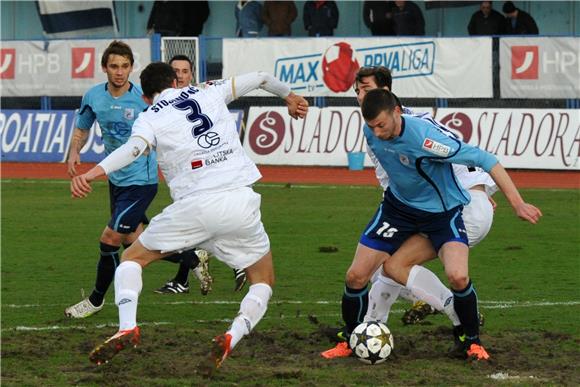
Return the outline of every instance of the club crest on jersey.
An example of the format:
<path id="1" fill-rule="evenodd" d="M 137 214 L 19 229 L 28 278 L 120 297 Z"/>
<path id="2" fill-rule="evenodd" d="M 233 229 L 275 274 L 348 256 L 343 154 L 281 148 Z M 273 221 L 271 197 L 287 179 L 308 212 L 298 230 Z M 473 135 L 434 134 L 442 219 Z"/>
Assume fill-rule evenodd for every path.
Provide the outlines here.
<path id="1" fill-rule="evenodd" d="M 132 108 L 125 108 L 124 111 L 123 115 L 125 119 L 129 120 L 133 120 L 135 118 L 134 109 Z"/>
<path id="2" fill-rule="evenodd" d="M 440 143 L 428 138 L 426 138 L 423 143 L 422 148 L 427 151 L 434 154 L 441 156 L 448 156 L 450 152 L 451 148 L 450 147 Z"/>
<path id="3" fill-rule="evenodd" d="M 406 155 L 400 154 L 399 156 L 400 162 L 404 165 L 408 166 L 410 162 L 408 157 Z"/>

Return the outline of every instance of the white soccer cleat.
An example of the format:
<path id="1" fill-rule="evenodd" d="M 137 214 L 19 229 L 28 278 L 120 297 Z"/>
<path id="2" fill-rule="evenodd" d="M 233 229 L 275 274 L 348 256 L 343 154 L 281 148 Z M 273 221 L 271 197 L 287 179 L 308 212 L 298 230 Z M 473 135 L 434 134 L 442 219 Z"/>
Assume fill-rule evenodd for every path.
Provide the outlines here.
<path id="1" fill-rule="evenodd" d="M 212 290 L 212 286 L 213 280 L 209 271 L 209 255 L 207 251 L 199 249 L 195 252 L 198 257 L 199 263 L 197 267 L 192 270 L 200 282 L 200 288 L 201 294 L 205 296 Z"/>
<path id="2" fill-rule="evenodd" d="M 64 313 L 66 317 L 73 318 L 81 319 L 82 318 L 86 318 L 100 311 L 104 306 L 104 302 L 99 306 L 95 306 L 90 302 L 89 298 L 85 298 L 80 302 L 65 309 Z"/>

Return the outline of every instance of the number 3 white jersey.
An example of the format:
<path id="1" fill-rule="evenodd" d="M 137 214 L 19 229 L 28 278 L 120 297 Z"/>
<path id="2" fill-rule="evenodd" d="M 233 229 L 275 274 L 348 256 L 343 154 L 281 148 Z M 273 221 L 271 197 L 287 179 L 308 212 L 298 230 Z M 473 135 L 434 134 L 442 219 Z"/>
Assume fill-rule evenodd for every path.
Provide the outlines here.
<path id="1" fill-rule="evenodd" d="M 232 101 L 241 90 L 236 91 L 236 78 L 218 81 L 205 85 L 188 87 L 181 89 L 167 89 L 157 96 L 152 104 L 145 112 L 141 113 L 134 124 L 132 136 L 140 137 L 147 141 L 150 149 L 157 149 L 158 163 L 170 189 L 171 195 L 174 201 L 192 194 L 223 191 L 250 185 L 260 179 L 261 175 L 253 161 L 247 156 L 241 145 L 235 122 L 228 110 L 226 104 Z"/>

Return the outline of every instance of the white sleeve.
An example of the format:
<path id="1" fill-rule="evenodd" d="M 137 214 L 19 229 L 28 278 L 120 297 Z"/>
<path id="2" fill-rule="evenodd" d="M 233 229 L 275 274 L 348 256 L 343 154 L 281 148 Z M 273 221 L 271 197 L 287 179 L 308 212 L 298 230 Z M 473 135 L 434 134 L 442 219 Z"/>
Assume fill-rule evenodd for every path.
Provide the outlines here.
<path id="1" fill-rule="evenodd" d="M 389 183 L 389 177 L 387 173 L 383 167 L 381 165 L 378 159 L 374 153 L 368 145 L 367 147 L 367 152 L 371 160 L 375 166 L 375 173 L 378 180 L 383 190 L 387 190 Z"/>
<path id="2" fill-rule="evenodd" d="M 149 143 L 143 138 L 139 136 L 131 136 L 128 141 L 110 154 L 102 161 L 98 165 L 103 168 L 103 169 L 107 175 L 110 173 L 120 169 L 132 163 L 136 159 L 149 147 Z"/>
<path id="3" fill-rule="evenodd" d="M 216 81 L 214 84 L 217 88 L 224 98 L 226 104 L 256 89 L 260 88 L 281 98 L 287 97 L 291 91 L 289 87 L 268 73 L 260 71 L 245 74 L 233 77 L 227 80 Z"/>

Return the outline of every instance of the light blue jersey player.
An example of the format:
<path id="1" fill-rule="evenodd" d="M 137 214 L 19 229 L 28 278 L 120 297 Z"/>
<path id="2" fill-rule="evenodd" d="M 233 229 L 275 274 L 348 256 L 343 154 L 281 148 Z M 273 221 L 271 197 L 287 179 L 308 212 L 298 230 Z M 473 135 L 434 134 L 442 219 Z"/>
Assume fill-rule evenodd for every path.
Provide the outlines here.
<path id="1" fill-rule="evenodd" d="M 111 94 L 107 82 L 94 86 L 84 95 L 76 119 L 76 127 L 88 132 L 96 120 L 101 129 L 105 153 L 109 154 L 127 141 L 130 136 L 132 126 L 139 113 L 146 109 L 147 105 L 142 99 L 142 91 L 140 87 L 128 81 L 128 90 L 121 95 L 116 97 Z M 152 152 L 147 155 L 142 156 L 134 163 L 108 176 L 109 181 L 117 186 L 144 185 L 157 184 L 158 179 L 156 153 Z"/>
<path id="2" fill-rule="evenodd" d="M 419 233 L 427 236 L 444 265 L 454 296 L 454 307 L 465 333 L 465 356 L 478 360 L 486 360 L 490 357 L 479 341 L 477 296 L 468 275 L 468 242 L 462 216 L 462 206 L 470 201 L 469 195 L 456 180 L 451 163 L 480 167 L 488 172 L 505 195 L 519 217 L 535 224 L 541 215 L 540 209 L 524 202 L 509 176 L 494 156 L 477 148 L 464 143 L 446 134 L 436 125 L 427 120 L 402 114 L 397 98 L 386 89 L 376 89 L 368 92 L 362 103 L 362 113 L 367 125 L 364 132 L 369 146 L 389 176 L 390 182 L 381 205 L 361 236 L 360 244 L 371 251 L 384 252 L 387 261 L 409 237 Z M 386 274 L 399 282 L 408 286 L 412 272 L 393 272 L 393 262 L 390 266 L 383 265 Z"/>

